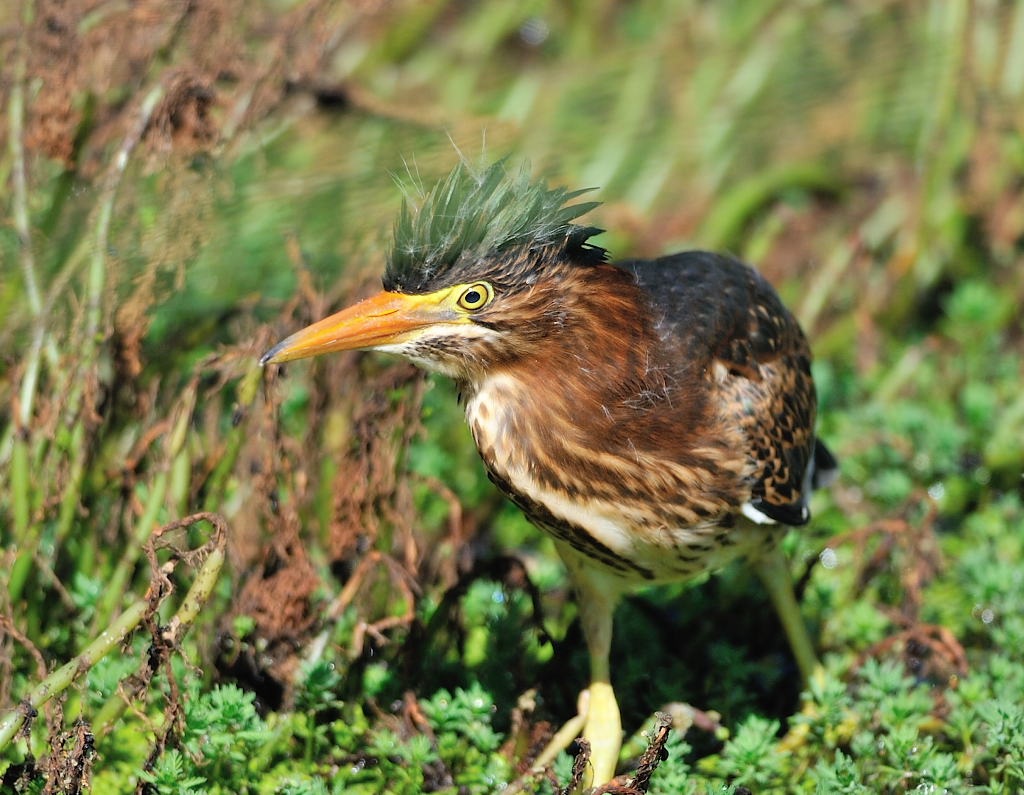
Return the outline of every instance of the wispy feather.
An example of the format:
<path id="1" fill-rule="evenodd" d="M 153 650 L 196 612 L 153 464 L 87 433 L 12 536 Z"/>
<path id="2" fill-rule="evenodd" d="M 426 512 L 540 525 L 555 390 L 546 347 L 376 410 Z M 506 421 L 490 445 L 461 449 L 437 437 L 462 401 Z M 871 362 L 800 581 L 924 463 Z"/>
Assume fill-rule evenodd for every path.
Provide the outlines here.
<path id="1" fill-rule="evenodd" d="M 476 171 L 463 158 L 444 180 L 440 181 L 416 204 L 407 194 L 394 226 L 393 240 L 388 252 L 384 281 L 386 288 L 413 292 L 441 276 L 465 255 L 485 254 L 523 245 L 546 245 L 572 238 L 580 242 L 598 231 L 570 223 L 597 206 L 600 202 L 567 203 L 592 189 L 569 191 L 563 187 L 548 189 L 544 180 L 531 181 L 529 163 L 524 163 L 515 177 L 509 174 L 502 159 L 481 172 Z"/>

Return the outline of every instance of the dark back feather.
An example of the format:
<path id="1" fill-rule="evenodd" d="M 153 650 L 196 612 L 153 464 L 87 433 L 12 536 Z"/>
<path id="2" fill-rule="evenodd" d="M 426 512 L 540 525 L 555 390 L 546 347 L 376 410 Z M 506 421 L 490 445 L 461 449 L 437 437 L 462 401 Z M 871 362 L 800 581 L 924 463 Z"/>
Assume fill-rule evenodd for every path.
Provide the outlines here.
<path id="1" fill-rule="evenodd" d="M 721 408 L 723 421 L 741 429 L 748 443 L 747 454 L 752 465 L 751 506 L 769 518 L 788 525 L 803 525 L 808 519 L 807 502 L 814 477 L 816 396 L 810 370 L 811 352 L 801 329 L 773 289 L 755 270 L 732 258 L 696 250 L 651 261 L 626 261 L 615 264 L 635 275 L 655 317 L 655 331 L 666 344 L 678 345 L 687 375 L 703 374 L 712 391 L 712 404 Z M 722 377 L 715 377 L 714 367 L 725 368 Z"/>

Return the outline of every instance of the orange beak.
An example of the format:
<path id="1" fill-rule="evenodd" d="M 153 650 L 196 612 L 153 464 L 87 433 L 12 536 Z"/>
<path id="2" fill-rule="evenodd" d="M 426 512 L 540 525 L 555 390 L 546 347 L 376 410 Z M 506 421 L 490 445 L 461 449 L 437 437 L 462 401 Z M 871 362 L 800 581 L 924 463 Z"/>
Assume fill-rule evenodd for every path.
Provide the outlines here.
<path id="1" fill-rule="evenodd" d="M 373 348 L 384 345 L 400 343 L 414 337 L 425 328 L 441 323 L 459 323 L 462 317 L 444 301 L 451 290 L 424 295 L 408 295 L 399 293 L 383 292 L 316 323 L 292 335 L 276 345 L 261 357 L 260 364 L 277 363 L 309 357 L 333 351 Z"/>

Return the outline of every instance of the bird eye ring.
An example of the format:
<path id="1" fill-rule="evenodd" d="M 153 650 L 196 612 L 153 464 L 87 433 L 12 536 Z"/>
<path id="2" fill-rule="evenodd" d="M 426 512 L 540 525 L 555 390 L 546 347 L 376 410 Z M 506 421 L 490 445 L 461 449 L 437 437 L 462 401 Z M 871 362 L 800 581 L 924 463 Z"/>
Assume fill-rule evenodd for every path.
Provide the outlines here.
<path id="1" fill-rule="evenodd" d="M 479 282 L 470 285 L 465 289 L 459 297 L 457 302 L 460 307 L 466 310 L 473 311 L 479 310 L 491 301 L 493 297 L 493 290 L 489 284 L 483 282 Z"/>

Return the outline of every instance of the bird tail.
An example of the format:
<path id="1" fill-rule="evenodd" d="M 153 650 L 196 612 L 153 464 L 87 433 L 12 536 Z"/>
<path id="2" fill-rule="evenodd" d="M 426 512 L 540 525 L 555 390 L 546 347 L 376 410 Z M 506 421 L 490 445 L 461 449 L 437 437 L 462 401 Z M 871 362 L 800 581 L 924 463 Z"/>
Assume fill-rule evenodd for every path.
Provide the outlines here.
<path id="1" fill-rule="evenodd" d="M 817 438 L 811 462 L 808 468 L 810 482 L 813 489 L 825 488 L 832 484 L 837 478 L 839 473 L 838 463 L 832 452 Z"/>

